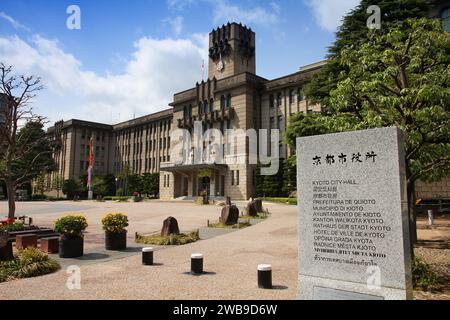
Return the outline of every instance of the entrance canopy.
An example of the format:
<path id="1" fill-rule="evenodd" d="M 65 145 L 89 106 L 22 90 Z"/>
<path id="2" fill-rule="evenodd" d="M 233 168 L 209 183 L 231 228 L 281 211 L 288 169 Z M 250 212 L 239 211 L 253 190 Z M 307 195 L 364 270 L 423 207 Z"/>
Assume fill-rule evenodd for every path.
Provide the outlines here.
<path id="1" fill-rule="evenodd" d="M 167 163 L 165 164 L 161 164 L 160 170 L 168 172 L 186 174 L 197 171 L 202 170 L 208 169 L 216 171 L 223 171 L 227 170 L 228 166 L 227 165 L 219 164 L 195 164 L 179 165 L 175 165 L 171 163 Z"/>

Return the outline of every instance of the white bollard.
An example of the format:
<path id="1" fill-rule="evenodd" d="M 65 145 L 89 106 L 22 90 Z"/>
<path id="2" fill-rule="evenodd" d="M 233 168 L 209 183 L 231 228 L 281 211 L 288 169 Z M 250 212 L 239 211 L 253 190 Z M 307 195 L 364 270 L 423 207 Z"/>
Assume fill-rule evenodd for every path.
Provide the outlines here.
<path id="1" fill-rule="evenodd" d="M 434 222 L 434 214 L 433 210 L 428 210 L 428 224 L 429 226 L 433 226 Z"/>

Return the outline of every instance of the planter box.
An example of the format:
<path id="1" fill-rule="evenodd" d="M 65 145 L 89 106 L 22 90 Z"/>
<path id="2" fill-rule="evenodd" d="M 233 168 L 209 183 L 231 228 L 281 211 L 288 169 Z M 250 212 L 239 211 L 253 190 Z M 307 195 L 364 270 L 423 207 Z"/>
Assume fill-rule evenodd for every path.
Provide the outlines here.
<path id="1" fill-rule="evenodd" d="M 59 247 L 59 257 L 62 258 L 74 258 L 83 256 L 84 252 L 84 238 L 80 237 L 81 238 L 66 238 L 62 237 L 60 238 Z"/>
<path id="2" fill-rule="evenodd" d="M 124 233 L 105 233 L 105 246 L 106 250 L 110 250 L 114 251 L 125 250 L 127 245 L 127 232 L 122 232 Z"/>

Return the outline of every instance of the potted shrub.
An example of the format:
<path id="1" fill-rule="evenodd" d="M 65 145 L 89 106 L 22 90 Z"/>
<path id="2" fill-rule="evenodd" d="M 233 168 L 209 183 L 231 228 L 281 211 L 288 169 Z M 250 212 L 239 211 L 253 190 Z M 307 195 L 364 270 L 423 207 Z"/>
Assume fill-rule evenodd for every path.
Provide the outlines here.
<path id="1" fill-rule="evenodd" d="M 127 231 L 125 228 L 129 225 L 127 216 L 123 214 L 119 213 L 110 213 L 105 216 L 102 220 L 103 228 L 105 231 L 105 244 L 106 250 L 122 250 L 126 249 L 126 241 Z"/>
<path id="2" fill-rule="evenodd" d="M 76 215 L 70 215 L 58 219 L 55 223 L 55 231 L 61 234 L 59 246 L 59 256 L 62 258 L 74 258 L 78 257 L 83 256 L 84 242 L 83 231 L 87 228 L 88 224 L 86 218 L 82 216 Z"/>

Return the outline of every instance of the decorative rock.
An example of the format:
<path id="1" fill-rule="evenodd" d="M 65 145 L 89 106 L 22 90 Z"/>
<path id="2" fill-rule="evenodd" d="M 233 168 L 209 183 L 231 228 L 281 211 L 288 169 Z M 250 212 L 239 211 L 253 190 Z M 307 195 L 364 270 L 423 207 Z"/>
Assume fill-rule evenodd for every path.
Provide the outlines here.
<path id="1" fill-rule="evenodd" d="M 161 232 L 161 236 L 169 236 L 170 234 L 179 235 L 180 233 L 177 220 L 176 219 L 172 217 L 168 217 L 165 221 L 164 219 L 163 226 Z"/>
<path id="2" fill-rule="evenodd" d="M 41 241 L 41 250 L 46 253 L 58 253 L 59 251 L 59 237 L 51 237 L 47 238 L 42 238 Z"/>
<path id="3" fill-rule="evenodd" d="M 238 223 L 239 215 L 239 210 L 236 206 L 232 205 L 226 205 L 226 206 L 222 208 L 221 216 L 220 221 L 225 224 L 228 225 L 234 225 Z"/>
<path id="4" fill-rule="evenodd" d="M 256 202 L 252 201 L 248 203 L 246 209 L 246 213 L 247 215 L 252 217 L 257 216 L 257 212 L 256 208 L 255 203 Z"/>
<path id="5" fill-rule="evenodd" d="M 272 289 L 272 266 L 267 264 L 260 264 L 257 269 L 258 271 L 258 287 L 264 289 Z"/>
<path id="6" fill-rule="evenodd" d="M 150 247 L 148 247 L 142 249 L 142 264 L 145 265 L 153 265 L 153 256 L 154 248 Z"/>
<path id="7" fill-rule="evenodd" d="M 262 204 L 262 200 L 260 199 L 254 199 L 253 202 L 257 213 L 260 213 L 264 212 Z"/>
<path id="8" fill-rule="evenodd" d="M 16 238 L 16 248 L 19 249 L 24 249 L 30 247 L 37 247 L 37 235 L 35 234 L 27 234 L 23 235 L 17 235 Z"/>
<path id="9" fill-rule="evenodd" d="M 191 255 L 191 273 L 194 274 L 202 274 L 203 272 L 203 254 L 196 253 Z"/>

